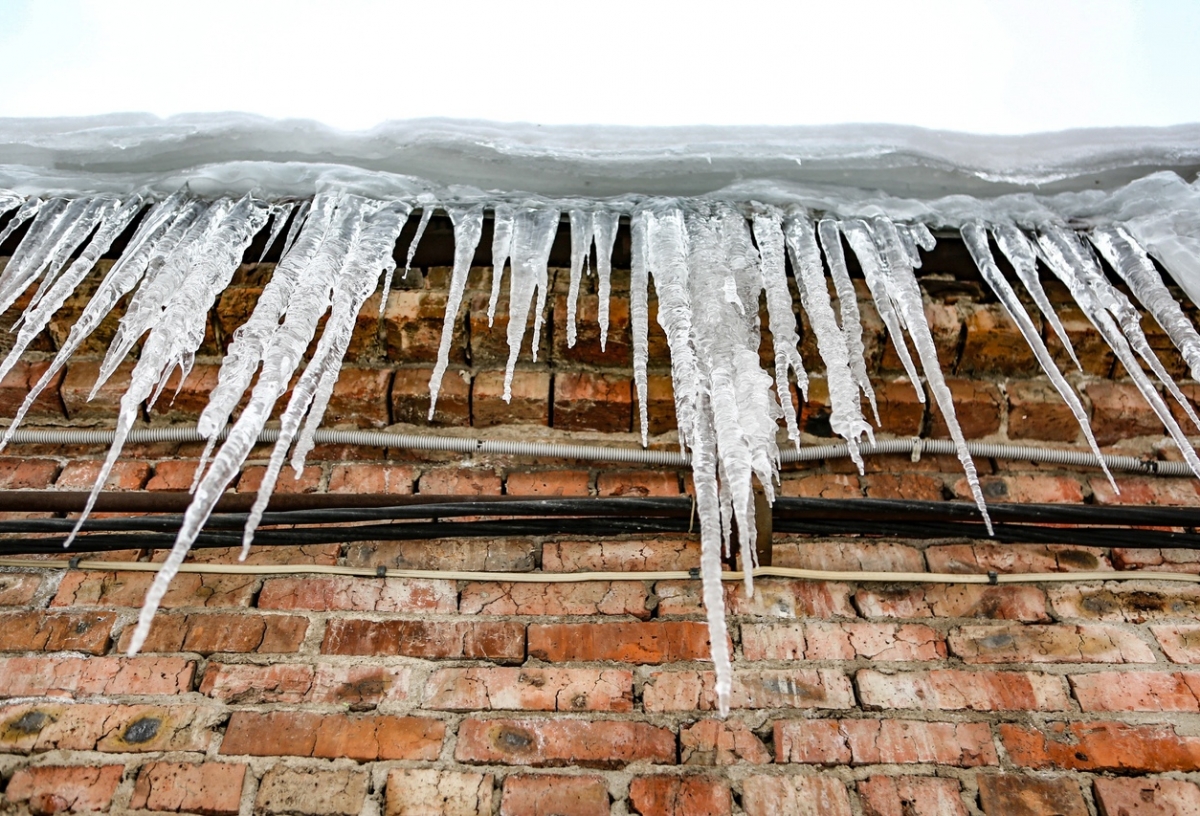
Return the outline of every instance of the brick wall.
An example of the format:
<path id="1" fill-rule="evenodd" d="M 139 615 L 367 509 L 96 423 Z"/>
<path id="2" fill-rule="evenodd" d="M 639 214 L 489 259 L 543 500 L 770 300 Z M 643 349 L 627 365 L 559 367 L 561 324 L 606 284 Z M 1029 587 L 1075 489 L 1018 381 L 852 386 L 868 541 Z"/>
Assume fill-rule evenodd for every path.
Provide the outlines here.
<path id="1" fill-rule="evenodd" d="M 698 582 L 622 580 L 574 584 L 505 582 L 503 573 L 689 569 L 699 558 L 696 537 L 518 538 L 259 548 L 249 562 L 494 571 L 490 581 L 185 574 L 175 580 L 142 655 L 121 656 L 151 575 L 137 571 L 0 570 L 0 781 L 7 810 L 304 814 L 795 814 L 1125 814 L 1195 812 L 1200 805 L 1200 632 L 1200 587 L 1148 582 L 1071 582 L 1007 586 L 758 581 L 753 599 L 731 582 L 726 591 L 735 659 L 734 711 L 726 721 L 716 717 Z M 475 270 L 434 424 L 445 432 L 633 444 L 627 305 L 618 273 L 608 354 L 600 355 L 593 293 L 581 303 L 580 343 L 566 349 L 562 273 L 538 364 L 523 363 L 511 406 L 499 399 L 505 312 L 488 332 L 483 269 Z M 968 438 L 1078 447 L 1081 436 L 1003 316 L 971 286 L 946 287 L 927 264 L 928 310 Z M 621 466 L 323 447 L 301 480 L 281 479 L 281 490 L 486 495 L 680 495 L 690 488 L 687 473 Z M 330 413 L 333 426 L 426 426 L 428 376 L 441 325 L 446 269 L 419 269 L 389 295 L 382 322 L 378 299 L 368 302 Z M 828 569 L 978 573 L 1161 570 L 1200 573 L 1200 556 L 1184 551 L 777 536 L 775 564 Z M 979 462 L 989 501 L 1195 505 L 1200 499 L 1195 481 L 1122 477 L 1119 497 L 1097 473 L 1055 470 L 1030 462 Z M 792 467 L 784 474 L 783 495 L 967 500 L 957 462 L 938 457 L 869 459 L 862 477 L 845 460 Z M 1072 373 L 1104 444 L 1125 453 L 1166 455 L 1160 429 L 1082 318 L 1063 311 L 1085 371 Z M 172 405 L 148 415 L 154 424 L 194 421 L 213 383 L 222 345 L 252 305 L 269 267 L 246 266 L 216 307 L 206 353 Z M 944 436 L 936 411 L 917 402 L 867 300 L 861 306 L 886 436 Z M 19 448 L 0 458 L 0 488 L 88 489 L 102 448 Z M 30 425 L 111 425 L 122 388 L 115 383 L 87 404 L 103 336 L 41 401 Z M 189 485 L 199 445 L 131 445 L 110 489 L 181 490 Z M 652 428 L 657 446 L 671 449 L 673 420 L 664 340 L 652 322 Z M 53 323 L 33 354 L 0 385 L 0 414 L 10 415 L 70 320 Z M 799 408 L 810 437 L 829 437 L 823 378 L 816 364 L 809 402 Z M 235 486 L 255 490 L 268 449 L 261 448 Z M 190 560 L 232 564 L 235 553 L 204 549 Z M 104 555 L 111 560 L 161 560 L 162 552 L 128 551 Z"/>

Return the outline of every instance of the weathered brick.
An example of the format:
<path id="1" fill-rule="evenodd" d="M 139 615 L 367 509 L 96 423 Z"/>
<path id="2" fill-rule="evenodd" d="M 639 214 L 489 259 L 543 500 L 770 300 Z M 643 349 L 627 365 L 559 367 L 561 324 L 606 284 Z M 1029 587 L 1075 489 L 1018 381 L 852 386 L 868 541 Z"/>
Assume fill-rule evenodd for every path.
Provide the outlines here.
<path id="1" fill-rule="evenodd" d="M 633 385 L 626 376 L 577 371 L 556 373 L 553 383 L 553 427 L 568 430 L 580 430 L 623 433 L 631 430 L 633 397 Z"/>
<path id="2" fill-rule="evenodd" d="M 1059 677 L 1029 672 L 977 672 L 937 669 L 918 672 L 887 674 L 866 668 L 857 673 L 856 679 L 862 705 L 887 709 L 959 710 L 992 711 L 1045 711 L 1066 710 L 1070 704 L 1064 681 Z"/>
<path id="3" fill-rule="evenodd" d="M 776 534 L 773 544 L 773 565 L 811 569 L 837 571 L 870 571 L 919 572 L 925 570 L 925 561 L 921 551 L 912 546 L 891 542 L 844 540 L 815 540 L 811 538 L 795 539 Z"/>
<path id="4" fill-rule="evenodd" d="M 681 765 L 722 766 L 742 763 L 755 764 L 768 764 L 772 762 L 772 756 L 763 743 L 743 722 L 732 719 L 718 720 L 705 718 L 691 726 L 680 727 Z"/>
<path id="5" fill-rule="evenodd" d="M 699 622 L 677 621 L 582 623 L 574 624 L 531 624 L 528 630 L 529 656 L 552 663 L 580 661 L 608 661 L 645 664 L 708 659 L 710 654 L 707 625 Z"/>
<path id="6" fill-rule="evenodd" d="M 460 724 L 455 757 L 460 762 L 487 764 L 512 764 L 546 767 L 569 766 L 605 768 L 619 768 L 634 762 L 647 762 L 671 765 L 676 764 L 675 735 L 668 729 L 637 722 L 620 721 L 468 719 Z"/>
<path id="7" fill-rule="evenodd" d="M 649 434 L 657 435 L 669 432 L 676 428 L 676 422 L 673 384 L 670 376 L 658 375 L 648 375 L 647 380 L 647 417 Z M 634 427 L 640 430 L 640 409 L 634 408 L 639 417 Z"/>
<path id="8" fill-rule="evenodd" d="M 1075 696 L 1083 711 L 1109 711 L 1196 712 L 1200 711 L 1197 695 L 1200 691 L 1200 674 L 1191 673 L 1143 672 L 1111 672 L 1071 675 L 1069 679 Z"/>
<path id="9" fill-rule="evenodd" d="M 5 792 L 5 800 L 13 805 L 25 804 L 29 813 L 37 815 L 70 812 L 107 811 L 123 775 L 124 767 L 119 765 L 66 766 L 43 766 L 20 768 L 13 773 Z"/>
<path id="10" fill-rule="evenodd" d="M 231 716 L 220 752 L 227 755 L 276 756 L 304 756 L 324 758 L 346 757 L 360 761 L 395 760 L 432 760 L 438 758 L 445 735 L 445 722 L 429 718 L 376 715 L 361 716 L 292 711 L 253 712 L 236 710 Z"/>
<path id="11" fill-rule="evenodd" d="M 99 388 L 95 397 L 89 400 L 89 396 L 98 378 L 100 367 L 99 361 L 89 360 L 77 360 L 68 366 L 59 389 L 68 418 L 74 423 L 95 424 L 101 421 L 114 419 L 118 416 L 120 401 L 128 388 L 135 362 L 127 359 L 119 365 L 108 380 Z"/>
<path id="12" fill-rule="evenodd" d="M 1015 440 L 1031 439 L 1064 442 L 1073 442 L 1081 435 L 1079 422 L 1058 393 L 1046 380 L 1029 381 L 1011 381 L 1006 384 L 1009 408 L 1008 421 L 1008 437 Z"/>
<path id="13" fill-rule="evenodd" d="M 193 482 L 196 469 L 199 464 L 199 460 L 169 460 L 156 463 L 153 475 L 146 484 L 145 489 L 149 491 L 182 491 L 190 489 Z"/>
<path id="14" fill-rule="evenodd" d="M 610 298 L 608 313 L 609 324 L 605 346 L 601 350 L 599 319 L 599 296 L 581 292 L 576 305 L 576 341 L 573 347 L 568 346 L 567 321 L 567 297 L 560 295 L 554 301 L 553 359 L 557 364 L 573 366 L 581 364 L 612 367 L 628 370 L 632 362 L 632 343 L 630 329 L 629 299 L 622 297 Z M 657 323 L 650 322 L 652 327 L 657 328 Z"/>
<path id="15" fill-rule="evenodd" d="M 927 405 L 920 401 L 917 395 L 917 390 L 908 379 L 903 378 L 898 380 L 876 381 L 872 383 L 879 415 L 880 429 L 886 433 L 897 436 L 917 436 L 921 431 Z M 869 415 L 869 406 L 864 398 L 864 411 Z"/>
<path id="16" fill-rule="evenodd" d="M 466 711 L 515 709 L 550 711 L 632 711 L 633 676 L 631 671 L 604 669 L 519 668 L 496 668 L 474 667 L 441 669 L 432 672 L 426 684 L 424 705 L 428 708 Z"/>
<path id="17" fill-rule="evenodd" d="M 328 622 L 321 649 L 322 653 L 336 655 L 399 655 L 432 659 L 484 659 L 501 662 L 520 661 L 525 658 L 525 626 L 516 622 L 451 622 L 339 619 Z"/>
<path id="18" fill-rule="evenodd" d="M 364 578 L 345 576 L 271 577 L 264 582 L 257 604 L 260 609 L 328 611 L 343 610 L 403 613 L 453 613 L 457 611 L 457 589 L 454 582 L 434 579 Z"/>
<path id="19" fill-rule="evenodd" d="M 0 382 L 0 416 L 13 417 L 35 385 L 39 382 L 49 368 L 50 362 L 19 360 Z M 35 399 L 26 416 L 26 423 L 56 422 L 65 419 L 64 405 L 59 395 L 65 372 L 61 371 L 53 375 L 39 396 Z M 72 403 L 78 409 L 78 403 Z"/>
<path id="20" fill-rule="evenodd" d="M 504 781 L 500 812 L 501 816 L 557 816 L 564 813 L 573 816 L 608 816 L 610 809 L 609 797 L 605 780 L 599 776 L 514 774 L 506 777 Z"/>
<path id="21" fill-rule="evenodd" d="M 116 620 L 116 614 L 108 612 L 51 612 L 37 610 L 17 612 L 0 613 L 0 652 L 49 651 L 79 651 L 94 654 L 103 654 L 109 645 L 111 632 Z"/>
<path id="22" fill-rule="evenodd" d="M 996 433 L 1000 430 L 1006 407 L 1006 402 L 998 387 L 993 383 L 981 380 L 966 380 L 948 377 L 946 383 L 951 392 L 955 413 L 964 436 L 969 440 L 981 439 Z M 937 439 L 947 439 L 950 435 L 944 418 L 935 401 L 931 401 L 931 424 L 930 437 Z"/>
<path id="23" fill-rule="evenodd" d="M 392 371 L 385 369 L 373 369 L 344 366 L 339 371 L 338 378 L 331 395 L 323 422 L 328 426 L 347 424 L 356 427 L 382 428 L 390 424 L 389 409 L 389 396 Z"/>
<path id="24" fill-rule="evenodd" d="M 489 292 L 480 292 L 471 296 L 468 304 L 470 345 L 469 352 L 472 365 L 477 366 L 504 367 L 509 355 L 507 332 L 509 317 L 507 272 L 501 295 L 494 311 L 494 320 L 490 326 L 488 316 Z M 552 320 L 545 320 L 538 335 L 539 357 L 551 354 L 549 337 Z M 531 358 L 533 313 L 532 307 L 523 335 L 521 356 L 522 360 Z"/>
<path id="25" fill-rule="evenodd" d="M 777 776 L 755 775 L 743 779 L 742 805 L 747 816 L 774 816 L 779 813 L 791 816 L 850 816 L 851 812 L 849 798 L 844 785 L 839 779 L 827 776 Z"/>
<path id="26" fill-rule="evenodd" d="M 0 489 L 8 490 L 29 489 L 46 489 L 54 483 L 58 474 L 58 463 L 50 459 L 0 458 Z M 2 414 L 7 417 L 12 414 Z"/>
<path id="27" fill-rule="evenodd" d="M 58 656 L 54 657 L 22 657 L 0 658 L 0 697 L 47 696 L 81 697 L 99 695 L 176 695 L 190 691 L 196 667 L 194 662 L 178 658 L 134 657 L 102 657 L 80 658 Z"/>
<path id="28" fill-rule="evenodd" d="M 856 602 L 865 617 L 913 618 L 948 617 L 1007 619 L 1031 622 L 1050 621 L 1046 609 L 1046 597 L 1042 590 L 1031 586 L 941 585 L 904 586 L 863 588 L 856 592 Z"/>
<path id="29" fill-rule="evenodd" d="M 1168 658 L 1175 663 L 1200 663 L 1200 625 L 1192 624 L 1173 625 L 1169 624 L 1150 626 L 1150 628 Z"/>
<path id="30" fill-rule="evenodd" d="M 1037 370 L 1037 361 L 1015 322 L 1000 305 L 976 305 L 965 318 L 964 325 L 966 335 L 958 369 L 960 374 L 985 374 L 1020 375 Z M 1041 322 L 1035 313 L 1031 318 L 1036 322 Z"/>
<path id="31" fill-rule="evenodd" d="M 491 427 L 499 425 L 549 425 L 551 376 L 547 371 L 515 370 L 511 385 L 511 399 L 507 402 L 503 399 L 505 371 L 482 371 L 475 376 L 472 386 L 472 423 L 474 427 Z"/>
<path id="32" fill-rule="evenodd" d="M 1120 570 L 1129 570 L 1140 569 L 1156 571 L 1193 573 L 1200 573 L 1200 551 L 1180 548 L 1113 548 L 1110 552 L 1114 568 Z"/>
<path id="33" fill-rule="evenodd" d="M 144 652 L 194 652 L 205 655 L 220 652 L 236 652 L 281 653 L 297 651 L 303 641 L 309 622 L 306 618 L 298 616 L 239 614 L 183 614 L 159 613 L 155 618 L 143 648 Z M 123 651 L 127 650 L 134 627 L 127 627 L 122 633 L 118 647 Z"/>
<path id="34" fill-rule="evenodd" d="M 310 701 L 348 707 L 350 711 L 364 711 L 372 709 L 382 703 L 400 703 L 406 701 L 411 692 L 413 670 L 410 666 L 342 665 L 317 664 L 309 697 Z"/>
<path id="35" fill-rule="evenodd" d="M 35 573 L 0 573 L 0 606 L 25 606 L 32 600 L 41 584 L 42 576 Z"/>
<path id="36" fill-rule="evenodd" d="M 440 540 L 436 547 L 431 547 L 428 541 L 407 541 L 361 542 L 347 545 L 346 566 L 386 567 L 404 569 L 438 569 L 495 572 L 531 572 L 535 567 L 535 543 L 527 538 L 495 538 L 483 539 L 462 538 Z"/>
<path id="37" fill-rule="evenodd" d="M 237 704 L 298 703 L 306 699 L 313 685 L 314 671 L 313 666 L 300 664 L 277 664 L 267 665 L 245 664 L 226 664 L 211 662 L 206 668 L 198 691 L 219 701 Z"/>
<path id="38" fill-rule="evenodd" d="M 1049 593 L 1050 601 L 1056 614 L 1062 617 L 1135 623 L 1175 618 L 1191 619 L 1200 616 L 1200 587 L 1126 582 L 1120 584 L 1080 585 L 1054 588 Z"/>
<path id="39" fill-rule="evenodd" d="M 244 562 L 251 565 L 285 566 L 302 565 L 332 566 L 337 564 L 340 556 L 340 544 L 314 544 L 312 545 L 275 545 L 267 547 L 253 547 Z M 193 563 L 228 564 L 239 560 L 241 553 L 241 546 L 194 549 L 190 551 L 186 560 Z M 165 561 L 170 550 L 152 550 L 151 560 L 157 562 Z"/>
<path id="40" fill-rule="evenodd" d="M 676 497 L 680 493 L 678 472 L 656 470 L 636 470 L 604 471 L 597 476 L 597 493 L 603 497 Z"/>
<path id="41" fill-rule="evenodd" d="M 554 616 L 585 615 L 628 615 L 644 619 L 650 618 L 650 611 L 647 607 L 648 594 L 645 584 L 635 581 L 593 581 L 584 583 L 543 583 L 477 582 L 467 583 L 461 591 L 460 610 L 463 614 Z"/>
<path id="42" fill-rule="evenodd" d="M 811 709 L 848 709 L 854 707 L 854 693 L 848 677 L 838 671 L 830 669 L 791 669 L 781 670 L 734 671 L 730 706 L 735 709 L 781 708 Z M 707 711 L 716 709 L 715 678 L 713 672 L 672 671 L 652 673 L 643 691 L 645 711 Z"/>
<path id="43" fill-rule="evenodd" d="M 630 785 L 629 801 L 634 811 L 642 816 L 723 816 L 732 812 L 732 796 L 727 783 L 717 779 L 699 776 L 686 776 L 658 775 L 633 779 Z"/>
<path id="44" fill-rule="evenodd" d="M 130 805 L 134 809 L 176 812 L 189 812 L 217 816 L 238 814 L 246 769 L 246 765 L 211 762 L 196 764 L 156 762 L 143 766 L 138 776 Z"/>
<path id="45" fill-rule="evenodd" d="M 955 306 L 951 304 L 932 302 L 925 302 L 924 310 L 934 342 L 938 359 L 944 371 L 953 371 L 957 364 L 960 343 L 964 330 L 964 323 Z M 897 342 L 905 342 L 905 338 L 896 338 L 889 335 L 880 362 L 880 368 L 886 372 L 904 371 L 893 344 Z M 873 304 L 869 310 L 864 307 L 864 302 L 860 300 L 860 310 L 864 315 L 875 312 Z M 911 343 L 908 343 L 910 354 L 915 362 L 917 356 Z"/>
<path id="46" fill-rule="evenodd" d="M 548 541 L 542 545 L 542 570 L 546 572 L 610 571 L 648 571 L 689 569 L 699 562 L 699 541 L 694 537 L 679 536 L 655 539 L 616 541 Z"/>
<path id="47" fill-rule="evenodd" d="M 900 720 L 847 719 L 843 720 L 788 720 L 775 722 L 775 749 L 777 762 L 836 765 L 848 763 L 858 765 L 927 763 L 964 767 L 995 765 L 999 762 L 988 725 L 984 723 L 946 723 Z"/>
<path id="48" fill-rule="evenodd" d="M 1066 476 L 1022 475 L 1018 476 L 985 476 L 980 479 L 980 487 L 986 500 L 990 502 L 1035 503 L 1065 503 L 1080 504 L 1083 500 L 1082 486 L 1078 479 Z M 953 487 L 956 497 L 970 501 L 972 497 L 967 480 L 964 476 L 956 481 Z"/>
<path id="49" fill-rule="evenodd" d="M 429 469 L 421 474 L 418 484 L 418 493 L 430 495 L 500 495 L 502 490 L 502 481 L 494 471 L 482 469 L 450 468 Z"/>
<path id="50" fill-rule="evenodd" d="M 1167 816 L 1200 813 L 1200 788 L 1195 783 L 1181 780 L 1162 778 L 1139 779 L 1135 778 L 1113 778 L 1101 777 L 1094 780 L 1094 792 L 1100 816 Z"/>
<path id="51" fill-rule="evenodd" d="M 388 772 L 385 816 L 423 816 L 434 813 L 449 816 L 491 816 L 494 778 L 491 774 L 430 769 L 396 768 Z"/>
<path id="52" fill-rule="evenodd" d="M 925 501 L 939 501 L 943 499 L 943 477 L 916 473 L 873 473 L 861 478 L 865 495 L 869 498 L 880 499 L 903 499 Z"/>
<path id="53" fill-rule="evenodd" d="M 442 334 L 447 298 L 446 291 L 393 290 L 388 295 L 383 317 L 387 358 L 412 363 L 435 363 Z M 452 321 L 453 332 L 450 347 L 449 362 L 456 365 L 466 364 L 466 327 L 464 321 Z"/>
<path id="54" fill-rule="evenodd" d="M 819 618 L 858 617 L 850 599 L 850 587 L 846 584 L 831 582 L 814 582 L 795 579 L 763 578 L 755 581 L 753 597 L 747 598 L 741 584 L 727 583 L 724 588 L 727 614 L 737 616 L 779 618 L 814 617 Z M 700 581 L 661 581 L 656 584 L 656 593 L 660 598 L 658 612 L 660 616 L 704 614 Z"/>
<path id="55" fill-rule="evenodd" d="M 328 493 L 374 493 L 400 495 L 407 495 L 413 493 L 416 476 L 415 470 L 410 466 L 402 465 L 354 464 L 335 464 L 331 470 L 328 489 Z"/>
<path id="56" fill-rule="evenodd" d="M 1163 434 L 1163 426 L 1134 384 L 1102 381 L 1088 384 L 1085 391 L 1092 405 L 1090 423 L 1098 443 L 1103 446 L 1134 437 Z"/>
<path id="57" fill-rule="evenodd" d="M 742 641 L 744 657 L 748 660 L 850 660 L 868 658 L 877 661 L 902 661 L 935 660 L 946 657 L 946 647 L 941 637 L 934 629 L 916 624 L 901 625 L 884 623 L 815 622 L 807 624 L 746 624 L 742 626 Z"/>
<path id="58" fill-rule="evenodd" d="M 926 548 L 925 555 L 930 571 L 961 574 L 1002 573 L 1029 573 L 1091 571 L 1112 569 L 1101 549 L 1063 545 L 1035 545 L 1027 544 L 1011 545 L 974 542 L 965 544 L 934 545 Z"/>
<path id="59" fill-rule="evenodd" d="M 52 604 L 53 607 L 140 607 L 155 577 L 153 572 L 115 572 L 71 571 L 64 575 Z M 162 608 L 200 607 L 215 608 L 243 607 L 249 604 L 257 582 L 254 576 L 182 573 L 172 581 L 161 603 Z"/>
<path id="60" fill-rule="evenodd" d="M 842 499 L 863 497 L 863 490 L 858 477 L 850 474 L 806 474 L 786 477 L 780 482 L 779 495 L 787 497 Z"/>
<path id="61" fill-rule="evenodd" d="M 253 812 L 286 816 L 303 813 L 307 816 L 359 816 L 369 789 L 370 781 L 368 772 L 344 768 L 333 770 L 276 765 L 265 773 L 259 785 Z"/>
<path id="62" fill-rule="evenodd" d="M 149 463 L 136 461 L 122 460 L 116 462 L 105 482 L 103 489 L 111 491 L 128 491 L 141 489 L 148 481 L 151 469 Z M 61 490 L 91 490 L 101 471 L 102 462 L 94 460 L 69 462 L 63 469 L 55 483 L 55 488 Z"/>
<path id="63" fill-rule="evenodd" d="M 1147 645 L 1133 633 L 1116 627 L 1099 625 L 1048 625 L 1003 624 L 995 626 L 963 626 L 951 632 L 947 640 L 951 651 L 968 663 L 1151 663 L 1156 662 L 1153 653 Z"/>
<path id="64" fill-rule="evenodd" d="M 908 777 L 874 776 L 857 783 L 858 792 L 863 805 L 864 816 L 968 816 L 960 794 L 960 783 L 955 779 L 931 777 Z"/>
<path id="65" fill-rule="evenodd" d="M 469 371 L 449 370 L 443 374 L 433 419 L 429 419 L 431 368 L 403 368 L 395 371 L 391 392 L 392 422 L 424 426 L 432 425 L 464 427 L 470 425 L 470 398 L 471 380 Z"/>
<path id="66" fill-rule="evenodd" d="M 1036 769 L 1051 768 L 1064 770 L 1109 771 L 1120 773 L 1159 773 L 1176 771 L 1193 772 L 1200 769 L 1200 737 L 1181 736 L 1168 724 L 1138 725 L 1110 722 L 1047 723 L 1034 727 L 1005 723 L 998 726 L 1001 740 L 1012 761 L 1017 765 Z"/>
<path id="67" fill-rule="evenodd" d="M 1043 816 L 1048 813 L 1060 816 L 1086 816 L 1089 812 L 1076 780 L 1065 777 L 1037 777 L 1012 774 L 978 776 L 981 806 L 986 816 Z"/>
<path id="68" fill-rule="evenodd" d="M 281 474 L 274 489 L 275 494 L 299 494 L 320 492 L 323 475 L 321 468 L 310 464 L 301 473 L 300 478 L 294 478 L 294 474 L 290 471 Z M 260 489 L 267 470 L 266 466 L 255 465 L 244 468 L 235 488 L 240 493 L 257 493 Z"/>
<path id="69" fill-rule="evenodd" d="M 1114 353 L 1083 312 L 1072 302 L 1065 292 L 1064 302 L 1055 302 L 1054 307 L 1080 365 L 1085 373 L 1107 378 L 1111 374 L 1115 358 Z M 1047 346 L 1060 370 L 1067 371 L 1075 370 L 1076 366 L 1057 334 L 1048 329 L 1045 333 Z"/>
<path id="70" fill-rule="evenodd" d="M 206 751 L 214 736 L 214 729 L 224 716 L 222 711 L 213 707 L 172 705 L 168 706 L 89 704 L 44 704 L 0 707 L 0 752 L 24 753 L 53 751 L 151 752 L 164 751 Z"/>
<path id="71" fill-rule="evenodd" d="M 585 497 L 590 495 L 590 474 L 583 470 L 540 470 L 509 473 L 506 480 L 505 492 L 509 495 L 518 496 L 564 496 Z"/>
<path id="72" fill-rule="evenodd" d="M 1102 477 L 1093 477 L 1088 481 L 1096 504 L 1106 505 L 1115 504 L 1169 506 L 1195 506 L 1200 503 L 1200 483 L 1193 479 L 1169 479 L 1149 477 L 1128 476 L 1121 474 L 1118 482 L 1120 493 L 1115 493 L 1107 480 Z"/>

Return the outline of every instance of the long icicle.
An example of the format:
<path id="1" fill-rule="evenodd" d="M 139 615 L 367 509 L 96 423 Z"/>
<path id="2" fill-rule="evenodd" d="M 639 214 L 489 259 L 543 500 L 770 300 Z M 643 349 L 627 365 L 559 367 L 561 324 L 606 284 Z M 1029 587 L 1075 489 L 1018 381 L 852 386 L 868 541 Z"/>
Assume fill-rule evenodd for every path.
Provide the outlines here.
<path id="1" fill-rule="evenodd" d="M 450 349 L 455 325 L 463 298 L 471 265 L 481 237 L 484 212 L 482 204 L 468 207 L 448 206 L 448 212 L 454 228 L 455 253 L 436 365 L 430 379 L 430 406 L 427 418 L 432 421 L 435 414 L 437 400 L 444 374 L 448 366 Z"/>
<path id="2" fill-rule="evenodd" d="M 569 213 L 569 219 L 571 235 L 571 257 L 569 273 L 569 286 L 566 304 L 567 308 L 566 315 L 567 344 L 568 348 L 574 348 L 577 337 L 576 317 L 577 313 L 577 304 L 584 270 L 593 239 L 593 217 L 592 212 L 573 208 Z"/>
<path id="3" fill-rule="evenodd" d="M 648 330 L 649 326 L 648 293 L 649 284 L 647 234 L 648 212 L 638 210 L 631 218 L 631 257 L 630 314 L 633 355 L 633 373 L 639 413 L 639 429 L 643 448 L 648 445 L 649 422 L 648 417 Z"/>
<path id="4" fill-rule="evenodd" d="M 1023 232 L 1014 225 L 1002 223 L 992 226 L 992 232 L 1002 253 L 1008 260 L 1027 291 L 1049 324 L 1078 370 L 1082 371 L 1082 367 L 1067 333 L 1059 316 L 1052 306 L 1038 276 L 1036 251 Z"/>
<path id="5" fill-rule="evenodd" d="M 845 337 L 850 367 L 854 380 L 862 394 L 868 399 L 876 426 L 881 425 L 876 398 L 866 367 L 865 348 L 862 337 L 863 332 L 856 292 L 848 271 L 837 222 L 830 219 L 821 219 L 817 228 L 821 246 L 825 256 L 838 300 L 842 332 Z M 918 397 L 923 401 L 924 395 L 918 390 Z"/>
<path id="6" fill-rule="evenodd" d="M 753 216 L 754 237 L 761 254 L 761 268 L 774 354 L 776 396 L 782 408 L 789 438 L 798 449 L 801 443 L 797 414 L 792 402 L 789 371 L 794 371 L 803 394 L 807 394 L 808 380 L 798 348 L 799 338 L 796 329 L 796 318 L 785 269 L 785 243 L 779 211 L 773 210 L 756 210 Z"/>
<path id="7" fill-rule="evenodd" d="M 620 213 L 603 210 L 592 213 L 595 246 L 598 301 L 598 322 L 600 330 L 600 342 L 601 352 L 605 351 L 609 328 L 610 314 L 612 256 L 619 224 Z"/>

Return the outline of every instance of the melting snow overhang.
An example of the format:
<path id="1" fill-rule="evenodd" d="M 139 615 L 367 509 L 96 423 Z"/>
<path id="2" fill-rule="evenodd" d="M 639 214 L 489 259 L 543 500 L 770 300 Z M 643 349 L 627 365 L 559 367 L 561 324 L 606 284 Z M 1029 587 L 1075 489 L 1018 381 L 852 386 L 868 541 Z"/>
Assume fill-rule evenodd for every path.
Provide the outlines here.
<path id="1" fill-rule="evenodd" d="M 33 292 L 3 374 L 121 234 L 126 241 L 38 389 L 125 294 L 132 296 L 100 373 L 101 383 L 144 337 L 117 425 L 117 435 L 92 495 L 102 486 L 143 403 L 154 403 L 174 369 L 191 370 L 209 309 L 261 232 L 283 247 L 280 260 L 246 323 L 236 331 L 198 429 L 210 441 L 175 548 L 148 595 L 130 651 L 138 650 L 167 584 L 296 372 L 301 372 L 245 535 L 247 547 L 287 456 L 301 469 L 337 377 L 356 317 L 373 291 L 389 288 L 397 239 L 415 209 L 422 210 L 413 246 L 435 208 L 445 209 L 454 225 L 455 257 L 444 325 L 454 323 L 487 212 L 492 215 L 493 310 L 508 262 L 510 377 L 532 321 L 534 359 L 548 291 L 547 264 L 561 217 L 571 224 L 569 339 L 580 280 L 594 245 L 604 335 L 613 244 L 621 218 L 629 218 L 634 375 L 644 427 L 649 290 L 652 282 L 670 352 L 681 445 L 691 451 L 719 700 L 727 705 L 730 678 L 719 570 L 735 520 L 744 564 L 754 564 L 754 482 L 770 491 L 778 470 L 780 419 L 794 445 L 800 438 L 786 395 L 792 379 L 806 389 L 792 294 L 808 317 L 829 383 L 832 427 L 852 448 L 874 434 L 860 399 L 874 405 L 846 251 L 856 260 L 912 383 L 923 379 L 940 407 L 985 520 L 986 508 L 940 366 L 914 270 L 936 242 L 930 228 L 958 229 L 983 279 L 1023 333 L 1045 371 L 1099 454 L 1078 396 L 1054 363 L 1016 289 L 1021 286 L 1071 349 L 1037 276 L 1039 261 L 1062 281 L 1135 382 L 1199 476 L 1200 460 L 1158 390 L 1160 385 L 1200 424 L 1139 326 L 1143 314 L 1114 282 L 1118 278 L 1170 336 L 1195 376 L 1200 372 L 1200 336 L 1167 287 L 1163 270 L 1200 301 L 1200 188 L 1189 182 L 1200 165 L 1200 126 L 996 138 L 892 128 L 640 130 L 530 127 L 441 122 L 398 123 L 363 134 L 341 134 L 307 123 L 277 123 L 240 116 L 182 117 L 164 121 L 135 117 L 0 123 L 0 210 L 7 214 L 0 241 L 24 230 L 0 280 L 0 309 Z M 776 362 L 770 373 L 759 365 L 759 300 L 764 297 Z M 429 387 L 435 401 L 451 335 L 444 329 L 441 356 Z M 218 434 L 237 413 L 228 437 L 217 449 Z M 994 247 L 1016 274 L 1001 273 Z"/>

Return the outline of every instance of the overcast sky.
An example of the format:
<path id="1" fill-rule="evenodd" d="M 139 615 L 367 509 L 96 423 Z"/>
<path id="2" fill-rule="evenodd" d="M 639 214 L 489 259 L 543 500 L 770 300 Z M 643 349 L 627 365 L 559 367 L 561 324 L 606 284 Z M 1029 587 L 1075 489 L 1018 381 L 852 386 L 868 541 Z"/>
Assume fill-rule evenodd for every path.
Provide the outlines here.
<path id="1" fill-rule="evenodd" d="M 1200 3 L 1195 0 L 955 0 L 944 2 L 621 2 L 614 0 L 365 2 L 113 0 L 0 0 L 0 41 L 6 69 L 0 76 L 0 116 L 51 116 L 143 111 L 159 114 L 237 110 L 277 117 L 312 118 L 343 129 L 364 129 L 385 120 L 433 116 L 551 123 L 657 125 L 688 124 L 806 124 L 884 122 L 979 132 L 1013 133 L 1111 125 L 1163 125 L 1200 121 Z"/>

